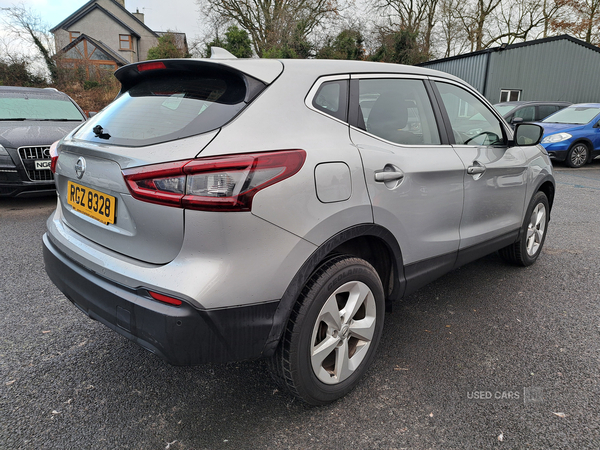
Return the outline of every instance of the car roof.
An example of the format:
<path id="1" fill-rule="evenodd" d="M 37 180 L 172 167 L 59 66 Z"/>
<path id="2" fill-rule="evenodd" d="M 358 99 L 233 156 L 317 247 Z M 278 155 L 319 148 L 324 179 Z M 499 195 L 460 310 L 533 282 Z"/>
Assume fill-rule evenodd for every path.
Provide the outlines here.
<path id="1" fill-rule="evenodd" d="M 511 101 L 507 102 L 503 102 L 497 103 L 493 106 L 503 105 L 504 106 L 517 106 L 537 104 L 543 105 L 547 104 L 562 105 L 567 105 L 567 106 L 571 105 L 571 102 L 563 101 Z"/>
<path id="2" fill-rule="evenodd" d="M 432 69 L 398 64 L 363 61 L 341 60 L 309 59 L 268 59 L 250 58 L 246 59 L 214 58 L 156 60 L 130 64 L 117 70 L 116 75 L 118 79 L 127 77 L 134 71 L 136 66 L 146 63 L 168 62 L 170 66 L 192 64 L 211 64 L 225 66 L 247 74 L 268 84 L 272 83 L 285 70 L 292 73 L 296 71 L 301 72 L 305 75 L 311 75 L 317 78 L 321 76 L 352 74 L 386 73 L 395 74 L 403 74 L 441 78 L 458 82 L 462 84 L 468 84 L 463 80 L 450 74 Z"/>
<path id="3" fill-rule="evenodd" d="M 580 103 L 576 104 L 573 104 L 569 106 L 570 108 L 579 107 L 591 107 L 600 108 L 600 103 Z"/>

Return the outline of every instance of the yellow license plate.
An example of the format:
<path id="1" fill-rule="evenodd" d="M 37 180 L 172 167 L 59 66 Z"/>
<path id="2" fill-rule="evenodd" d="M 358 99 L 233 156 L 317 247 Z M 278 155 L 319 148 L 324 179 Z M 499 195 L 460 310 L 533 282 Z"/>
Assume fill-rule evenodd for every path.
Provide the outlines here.
<path id="1" fill-rule="evenodd" d="M 116 213 L 116 198 L 112 196 L 78 184 L 70 181 L 68 183 L 68 203 L 73 209 L 97 220 L 105 224 L 114 224 Z"/>

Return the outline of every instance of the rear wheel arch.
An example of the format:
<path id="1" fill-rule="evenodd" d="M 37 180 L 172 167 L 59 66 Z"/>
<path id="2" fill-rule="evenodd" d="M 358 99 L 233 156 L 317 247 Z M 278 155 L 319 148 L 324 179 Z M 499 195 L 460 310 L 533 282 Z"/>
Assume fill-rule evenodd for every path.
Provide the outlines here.
<path id="1" fill-rule="evenodd" d="M 311 277 L 319 268 L 338 256 L 343 255 L 355 256 L 366 261 L 373 266 L 381 279 L 384 288 L 386 307 L 390 308 L 393 301 L 401 297 L 406 285 L 404 275 L 402 255 L 399 245 L 392 233 L 387 229 L 375 224 L 364 224 L 351 227 L 340 232 L 332 237 L 324 243 L 308 258 L 294 277 L 282 297 L 278 308 L 273 319 L 273 325 L 262 355 L 269 357 L 275 352 L 295 304 L 305 285 Z"/>

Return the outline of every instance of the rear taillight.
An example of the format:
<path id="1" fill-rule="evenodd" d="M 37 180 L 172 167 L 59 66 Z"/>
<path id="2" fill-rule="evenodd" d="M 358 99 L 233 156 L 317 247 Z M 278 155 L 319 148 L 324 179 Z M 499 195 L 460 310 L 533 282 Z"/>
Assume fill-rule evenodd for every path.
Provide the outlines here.
<path id="1" fill-rule="evenodd" d="M 58 158 L 58 152 L 57 148 L 58 144 L 59 141 L 55 141 L 50 147 L 49 151 L 51 159 L 51 163 L 50 168 L 52 173 L 56 173 L 56 166 Z"/>
<path id="2" fill-rule="evenodd" d="M 272 152 L 230 155 L 218 157 L 203 158 L 123 170 L 123 175 L 133 197 L 143 201 L 182 208 L 209 211 L 251 211 L 253 196 L 261 190 L 296 174 L 305 162 L 306 154 L 304 150 L 285 150 Z"/>

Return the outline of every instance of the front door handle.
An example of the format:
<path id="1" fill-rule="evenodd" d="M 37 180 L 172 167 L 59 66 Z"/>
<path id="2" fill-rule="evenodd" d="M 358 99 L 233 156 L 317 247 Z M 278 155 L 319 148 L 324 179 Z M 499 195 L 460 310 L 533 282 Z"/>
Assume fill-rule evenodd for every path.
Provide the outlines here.
<path id="1" fill-rule="evenodd" d="M 482 165 L 474 165 L 467 168 L 467 173 L 470 175 L 475 175 L 482 174 L 486 171 L 486 167 Z"/>

